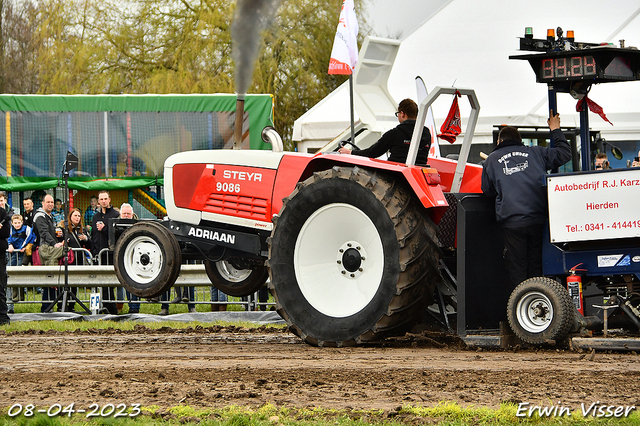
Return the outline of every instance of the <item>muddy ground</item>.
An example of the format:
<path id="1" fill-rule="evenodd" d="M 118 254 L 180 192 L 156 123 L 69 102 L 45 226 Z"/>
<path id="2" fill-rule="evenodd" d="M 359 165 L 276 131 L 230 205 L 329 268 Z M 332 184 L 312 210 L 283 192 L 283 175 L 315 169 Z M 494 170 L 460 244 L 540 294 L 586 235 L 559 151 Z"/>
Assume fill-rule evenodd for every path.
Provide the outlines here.
<path id="1" fill-rule="evenodd" d="M 404 405 L 432 406 L 443 400 L 494 408 L 504 401 L 549 405 L 559 403 L 577 409 L 581 403 L 603 402 L 607 404 L 640 406 L 640 356 L 634 353 L 596 353 L 556 350 L 480 351 L 466 348 L 454 339 L 415 339 L 378 346 L 350 348 L 313 348 L 285 330 L 224 328 L 217 326 L 184 331 L 167 330 L 153 331 L 137 325 L 135 332 L 101 331 L 77 333 L 0 334 L 0 348 L 3 358 L 0 368 L 0 407 L 8 407 L 16 403 L 43 406 L 75 404 L 76 408 L 108 404 L 138 404 L 170 408 L 182 403 L 195 407 L 223 407 L 231 404 L 256 407 L 266 403 L 282 406 L 391 410 Z"/>

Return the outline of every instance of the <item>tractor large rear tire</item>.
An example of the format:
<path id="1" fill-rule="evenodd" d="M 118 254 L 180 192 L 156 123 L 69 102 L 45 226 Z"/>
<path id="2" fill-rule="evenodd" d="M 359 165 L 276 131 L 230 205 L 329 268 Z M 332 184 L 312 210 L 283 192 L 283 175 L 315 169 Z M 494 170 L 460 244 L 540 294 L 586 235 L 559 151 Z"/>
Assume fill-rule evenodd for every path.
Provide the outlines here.
<path id="1" fill-rule="evenodd" d="M 536 345 L 541 345 L 551 341 L 560 341 L 567 336 L 574 323 L 576 309 L 566 288 L 553 279 L 542 277 L 535 277 L 524 281 L 515 288 L 508 300 L 507 315 L 510 326 L 516 336 L 525 342 Z"/>
<path id="2" fill-rule="evenodd" d="M 322 346 L 341 346 L 357 344 L 400 333 L 414 323 L 419 309 L 425 309 L 431 302 L 438 276 L 439 250 L 437 246 L 436 226 L 427 216 L 406 184 L 385 174 L 356 167 L 336 167 L 315 174 L 300 184 L 285 202 L 275 224 L 269 244 L 270 289 L 275 298 L 278 312 L 288 323 L 292 331 L 310 344 Z"/>
<path id="3" fill-rule="evenodd" d="M 170 231 L 159 223 L 152 221 L 141 221 L 124 231 L 117 241 L 115 249 L 115 267 L 117 278 L 126 290 L 139 297 L 152 297 L 159 296 L 170 288 L 178 278 L 181 262 L 181 254 L 178 241 Z"/>
<path id="4" fill-rule="evenodd" d="M 236 268 L 231 261 L 224 260 L 215 262 L 209 261 L 205 261 L 205 270 L 213 286 L 227 295 L 237 297 L 242 297 L 250 295 L 259 290 L 266 282 L 268 276 L 268 272 L 266 267 L 262 265 L 257 265 L 252 269 L 244 269 Z"/>

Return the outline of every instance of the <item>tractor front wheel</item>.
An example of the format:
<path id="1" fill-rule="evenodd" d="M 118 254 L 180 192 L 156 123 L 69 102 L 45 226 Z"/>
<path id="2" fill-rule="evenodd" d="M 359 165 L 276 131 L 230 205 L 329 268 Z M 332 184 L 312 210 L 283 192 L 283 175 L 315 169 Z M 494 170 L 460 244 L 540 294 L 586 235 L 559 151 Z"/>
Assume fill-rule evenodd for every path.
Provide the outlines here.
<path id="1" fill-rule="evenodd" d="M 213 286 L 227 295 L 237 297 L 243 297 L 252 294 L 261 288 L 266 282 L 268 276 L 268 272 L 266 267 L 262 265 L 257 265 L 251 269 L 245 269 L 236 267 L 233 263 L 227 260 L 216 261 L 218 262 L 205 261 L 205 270 Z"/>
<path id="2" fill-rule="evenodd" d="M 124 231 L 118 240 L 115 249 L 115 267 L 117 278 L 126 290 L 139 297 L 152 297 L 159 296 L 170 288 L 175 282 L 180 272 L 181 258 L 180 248 L 176 238 L 169 230 L 160 224 L 152 221 L 140 221 Z"/>

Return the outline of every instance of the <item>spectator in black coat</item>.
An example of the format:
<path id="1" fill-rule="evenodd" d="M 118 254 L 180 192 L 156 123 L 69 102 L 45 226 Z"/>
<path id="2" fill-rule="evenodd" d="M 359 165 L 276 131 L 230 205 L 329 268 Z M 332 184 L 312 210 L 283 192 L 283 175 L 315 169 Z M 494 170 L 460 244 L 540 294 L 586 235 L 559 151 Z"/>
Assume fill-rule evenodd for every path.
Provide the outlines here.
<path id="1" fill-rule="evenodd" d="M 11 217 L 4 208 L 0 208 L 0 325 L 6 325 L 10 324 L 10 319 L 8 315 L 8 312 L 6 296 L 7 284 L 6 261 L 6 251 L 8 247 L 7 238 L 9 237 L 11 226 Z"/>
<path id="2" fill-rule="evenodd" d="M 109 247 L 108 237 L 109 223 L 110 219 L 119 218 L 119 213 L 111 205 L 110 195 L 108 191 L 100 191 L 98 195 L 98 200 L 99 208 L 92 218 L 91 231 L 92 255 L 99 258 L 100 264 L 105 265 L 113 265 L 113 260 L 108 251 L 101 252 L 102 250 Z M 117 315 L 117 310 L 113 288 L 107 287 L 102 287 L 102 296 L 103 300 L 111 300 L 115 302 L 103 302 L 103 306 L 110 314 Z"/>

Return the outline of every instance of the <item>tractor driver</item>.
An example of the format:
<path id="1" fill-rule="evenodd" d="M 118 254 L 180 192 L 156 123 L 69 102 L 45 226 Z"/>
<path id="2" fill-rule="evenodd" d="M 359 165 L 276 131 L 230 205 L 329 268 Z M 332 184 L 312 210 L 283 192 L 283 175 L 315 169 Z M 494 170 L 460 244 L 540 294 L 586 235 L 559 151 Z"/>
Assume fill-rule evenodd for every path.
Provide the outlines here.
<path id="1" fill-rule="evenodd" d="M 405 163 L 406 161 L 418 113 L 418 106 L 412 99 L 405 99 L 399 103 L 397 111 L 395 114 L 400 124 L 394 128 L 384 133 L 378 141 L 368 148 L 360 150 L 350 150 L 343 147 L 339 149 L 340 153 L 376 158 L 389 151 L 389 161 L 401 163 Z M 424 127 L 416 159 L 416 165 L 426 165 L 429 151 L 431 144 L 431 135 L 428 128 Z"/>
<path id="2" fill-rule="evenodd" d="M 483 164 L 482 179 L 482 190 L 485 195 L 495 198 L 496 221 L 502 226 L 502 233 L 505 247 L 504 258 L 510 283 L 514 288 L 522 282 L 529 278 L 542 276 L 542 244 L 543 226 L 547 219 L 547 197 L 544 182 L 544 177 L 548 170 L 557 168 L 571 160 L 571 150 L 566 138 L 560 129 L 560 117 L 552 111 L 548 121 L 554 148 L 538 146 L 524 146 L 519 132 L 516 128 L 508 126 L 501 128 L 498 137 L 498 144 Z"/>

